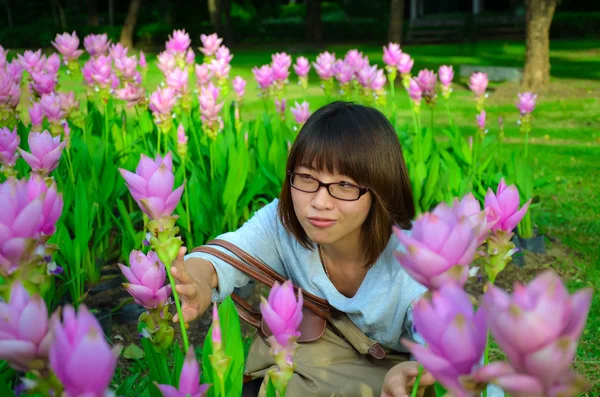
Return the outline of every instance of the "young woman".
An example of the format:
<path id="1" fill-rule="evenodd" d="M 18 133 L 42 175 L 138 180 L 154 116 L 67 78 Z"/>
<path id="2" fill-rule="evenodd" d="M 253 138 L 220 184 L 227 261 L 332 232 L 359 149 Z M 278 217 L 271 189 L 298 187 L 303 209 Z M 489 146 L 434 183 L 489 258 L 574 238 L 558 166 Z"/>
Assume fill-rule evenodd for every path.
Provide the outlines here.
<path id="1" fill-rule="evenodd" d="M 348 316 L 366 335 L 393 351 L 406 352 L 400 337 L 412 337 L 409 312 L 412 302 L 425 292 L 425 288 L 409 277 L 394 257 L 394 251 L 403 249 L 391 231 L 393 225 L 409 230 L 415 213 L 410 183 L 398 138 L 392 126 L 383 114 L 376 109 L 351 103 L 335 102 L 321 108 L 310 117 L 300 131 L 289 153 L 286 178 L 279 198 L 260 210 L 238 230 L 218 237 L 236 245 L 263 262 L 302 289 L 325 299 L 334 307 Z M 184 257 L 184 248 L 171 272 L 178 282 L 177 291 L 182 296 L 184 321 L 191 321 L 205 312 L 212 301 L 220 302 L 235 289 L 248 283 L 248 277 L 222 260 L 205 253 L 192 253 Z M 417 373 L 417 363 L 409 361 L 394 366 L 380 382 L 380 389 L 372 391 L 373 395 L 408 396 Z M 420 383 L 424 388 L 435 381 L 427 372 Z M 363 395 L 358 386 L 355 395 Z"/>

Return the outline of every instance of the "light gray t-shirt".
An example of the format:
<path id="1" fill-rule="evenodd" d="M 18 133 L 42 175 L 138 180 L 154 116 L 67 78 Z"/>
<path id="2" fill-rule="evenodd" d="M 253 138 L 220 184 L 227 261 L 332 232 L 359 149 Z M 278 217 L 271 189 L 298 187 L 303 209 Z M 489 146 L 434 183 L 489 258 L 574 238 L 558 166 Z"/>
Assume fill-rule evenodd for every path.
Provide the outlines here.
<path id="1" fill-rule="evenodd" d="M 411 329 L 412 317 L 409 312 L 412 302 L 425 292 L 426 288 L 411 278 L 398 263 L 394 256 L 394 251 L 403 248 L 393 233 L 384 250 L 374 265 L 367 273 L 357 293 L 350 299 L 338 291 L 325 274 L 317 250 L 309 250 L 300 245 L 296 238 L 285 230 L 277 215 L 278 199 L 275 200 L 256 212 L 252 218 L 236 231 L 223 234 L 217 238 L 231 242 L 266 264 L 300 288 L 325 299 L 335 308 L 346 313 L 353 322 L 367 335 L 383 345 L 400 352 L 406 352 L 400 341 L 401 337 L 414 338 Z M 209 254 L 201 253 L 191 253 L 184 258 L 197 257 L 210 261 L 215 267 L 219 282 L 218 289 L 213 289 L 213 301 L 220 302 L 233 292 L 234 288 L 246 285 L 249 281 L 249 277 L 225 262 Z"/>

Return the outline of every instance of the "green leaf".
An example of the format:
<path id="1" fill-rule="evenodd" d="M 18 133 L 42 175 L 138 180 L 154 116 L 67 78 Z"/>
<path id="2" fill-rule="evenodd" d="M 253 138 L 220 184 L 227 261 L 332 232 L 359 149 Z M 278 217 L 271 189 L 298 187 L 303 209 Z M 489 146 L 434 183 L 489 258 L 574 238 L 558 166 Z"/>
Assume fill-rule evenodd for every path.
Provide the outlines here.
<path id="1" fill-rule="evenodd" d="M 174 363 L 173 370 L 171 376 L 171 385 L 179 385 L 179 379 L 182 368 L 185 358 L 185 354 L 181 350 L 178 343 L 173 343 L 173 355 Z"/>
<path id="2" fill-rule="evenodd" d="M 117 396 L 122 396 L 127 394 L 132 388 L 137 379 L 140 374 L 139 372 L 134 374 L 133 374 L 126 378 L 117 389 L 115 392 L 116 397 Z"/>
<path id="3" fill-rule="evenodd" d="M 123 352 L 123 357 L 127 359 L 131 359 L 135 360 L 142 359 L 144 356 L 144 351 L 137 346 L 138 345 L 131 343 Z"/>
<path id="4" fill-rule="evenodd" d="M 435 391 L 437 397 L 442 397 L 446 395 L 447 394 L 447 390 L 440 384 L 437 381 L 434 385 Z"/>
<path id="5" fill-rule="evenodd" d="M 276 389 L 273 384 L 270 378 L 269 379 L 267 384 L 266 397 L 277 397 L 277 394 Z"/>
<path id="6" fill-rule="evenodd" d="M 440 187 L 439 183 L 440 169 L 440 159 L 439 155 L 435 154 L 432 158 L 428 165 L 429 172 L 427 176 L 423 193 L 421 200 L 421 206 L 425 211 L 429 211 L 432 205 L 431 200 L 434 194 Z"/>

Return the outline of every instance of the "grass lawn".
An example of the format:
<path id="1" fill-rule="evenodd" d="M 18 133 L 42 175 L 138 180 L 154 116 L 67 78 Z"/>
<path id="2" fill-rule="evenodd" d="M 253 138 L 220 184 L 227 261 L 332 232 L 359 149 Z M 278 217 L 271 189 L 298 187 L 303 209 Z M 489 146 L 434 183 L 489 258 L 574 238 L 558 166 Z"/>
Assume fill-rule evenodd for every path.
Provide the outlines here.
<path id="1" fill-rule="evenodd" d="M 565 255 L 551 263 L 565 276 L 570 290 L 587 286 L 596 288 L 589 320 L 578 351 L 577 366 L 596 386 L 592 395 L 600 395 L 600 255 L 600 114 L 600 41 L 554 41 L 551 45 L 552 82 L 548 90 L 541 94 L 534 112 L 531 151 L 537 165 L 535 177 L 552 176 L 555 182 L 539 190 L 541 204 L 533 213 L 533 218 L 540 231 L 548 236 L 548 245 L 565 247 Z M 524 42 L 479 42 L 481 43 L 420 46 L 408 46 L 403 49 L 415 58 L 414 72 L 424 67 L 436 69 L 443 64 L 454 65 L 457 77 L 451 104 L 453 119 L 465 134 L 475 133 L 475 118 L 474 99 L 466 84 L 467 78 L 458 78 L 460 64 L 522 67 L 524 59 Z M 314 61 L 318 52 L 305 46 L 288 45 L 233 48 L 232 77 L 240 75 L 249 81 L 243 111 L 246 118 L 263 110 L 263 103 L 256 97 L 257 89 L 250 68 L 270 62 L 270 53 L 286 51 L 294 56 L 303 55 Z M 514 105 L 519 88 L 516 83 L 495 83 L 490 85 L 490 95 L 486 104 L 490 133 L 497 133 L 497 118 L 503 116 L 507 141 L 503 150 L 507 153 L 517 148 L 519 134 L 517 125 L 518 113 Z M 311 70 L 311 84 L 306 97 L 313 111 L 327 101 L 318 85 L 316 74 Z M 400 118 L 411 122 L 406 95 L 399 85 L 396 92 Z M 154 64 L 155 56 L 148 54 L 150 66 L 147 85 L 151 90 L 163 77 Z M 372 61 L 382 65 L 381 46 L 357 45 Z M 290 84 L 285 95 L 289 104 L 303 99 L 300 89 L 296 84 Z M 353 46 L 333 45 L 326 48 L 340 57 Z M 83 89 L 75 82 L 65 78 L 60 81 L 64 89 Z M 443 127 L 448 123 L 445 112 L 437 112 L 436 125 Z M 199 44 L 198 38 L 193 38 L 195 47 Z M 295 83 L 297 79 L 292 75 L 290 80 Z"/>

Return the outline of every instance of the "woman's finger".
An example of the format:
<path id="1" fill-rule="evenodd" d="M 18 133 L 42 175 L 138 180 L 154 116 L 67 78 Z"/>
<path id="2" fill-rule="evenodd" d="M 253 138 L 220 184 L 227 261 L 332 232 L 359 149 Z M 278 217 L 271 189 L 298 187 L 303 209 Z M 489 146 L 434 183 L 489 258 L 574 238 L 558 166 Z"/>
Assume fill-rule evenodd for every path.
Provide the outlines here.
<path id="1" fill-rule="evenodd" d="M 197 289 L 194 285 L 190 284 L 180 284 L 176 286 L 176 290 L 178 294 L 185 297 L 189 299 L 193 299 L 197 297 L 198 293 Z"/>
<path id="2" fill-rule="evenodd" d="M 180 270 L 174 267 L 171 267 L 171 274 L 176 280 L 177 281 L 182 284 L 190 284 L 193 282 L 192 278 L 188 272 L 184 270 Z"/>

